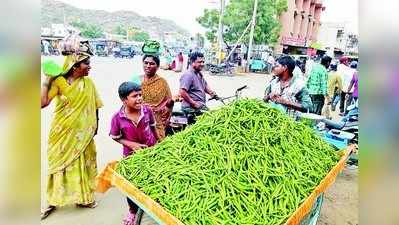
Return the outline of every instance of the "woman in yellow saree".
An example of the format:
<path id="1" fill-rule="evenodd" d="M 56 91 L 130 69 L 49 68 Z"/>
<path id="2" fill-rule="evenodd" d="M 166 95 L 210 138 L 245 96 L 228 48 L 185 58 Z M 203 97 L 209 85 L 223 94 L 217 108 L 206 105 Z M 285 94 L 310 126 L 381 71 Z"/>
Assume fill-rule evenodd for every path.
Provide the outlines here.
<path id="1" fill-rule="evenodd" d="M 66 56 L 62 75 L 55 78 L 47 78 L 42 87 L 41 102 L 42 108 L 47 106 L 55 97 L 56 105 L 48 142 L 48 168 L 47 201 L 49 206 L 42 214 L 42 219 L 45 218 L 58 207 L 70 204 L 75 204 L 81 207 L 94 208 L 96 204 L 94 197 L 95 186 L 94 181 L 97 174 L 96 155 L 96 150 L 93 138 L 97 132 L 98 116 L 98 109 L 102 104 L 93 82 L 88 76 L 90 68 L 90 52 L 81 51 Z"/>

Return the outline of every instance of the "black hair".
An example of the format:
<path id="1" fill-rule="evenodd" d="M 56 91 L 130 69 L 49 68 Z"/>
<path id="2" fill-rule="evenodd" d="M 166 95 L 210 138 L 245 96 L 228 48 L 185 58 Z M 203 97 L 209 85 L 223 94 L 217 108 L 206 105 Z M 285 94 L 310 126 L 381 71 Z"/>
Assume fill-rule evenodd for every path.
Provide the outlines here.
<path id="1" fill-rule="evenodd" d="M 295 60 L 290 56 L 281 56 L 281 57 L 277 59 L 277 61 L 280 65 L 285 66 L 288 68 L 288 71 L 291 76 L 293 75 L 293 72 L 295 68 Z"/>
<path id="2" fill-rule="evenodd" d="M 141 86 L 139 84 L 132 82 L 124 82 L 119 86 L 118 91 L 119 96 L 122 100 L 126 99 L 129 94 L 134 91 L 136 92 L 141 91 Z"/>
<path id="3" fill-rule="evenodd" d="M 321 64 L 327 68 L 328 68 L 332 60 L 332 58 L 326 55 L 322 57 L 321 60 Z"/>
<path id="4" fill-rule="evenodd" d="M 358 64 L 357 61 L 352 61 L 350 64 L 350 68 L 357 69 Z"/>
<path id="5" fill-rule="evenodd" d="M 296 66 L 301 67 L 302 64 L 300 60 L 295 60 Z"/>
<path id="6" fill-rule="evenodd" d="M 330 69 L 333 71 L 337 71 L 337 64 L 333 63 L 335 64 L 332 64 L 330 65 Z"/>
<path id="7" fill-rule="evenodd" d="M 158 67 L 160 66 L 160 61 L 159 57 L 155 55 L 145 54 L 143 57 L 142 61 L 144 62 L 145 59 L 149 57 L 153 58 L 153 59 Z"/>
<path id="8" fill-rule="evenodd" d="M 200 52 L 194 52 L 193 53 L 192 52 L 190 56 L 190 60 L 193 64 L 197 59 L 197 58 L 201 58 L 205 56 Z"/>

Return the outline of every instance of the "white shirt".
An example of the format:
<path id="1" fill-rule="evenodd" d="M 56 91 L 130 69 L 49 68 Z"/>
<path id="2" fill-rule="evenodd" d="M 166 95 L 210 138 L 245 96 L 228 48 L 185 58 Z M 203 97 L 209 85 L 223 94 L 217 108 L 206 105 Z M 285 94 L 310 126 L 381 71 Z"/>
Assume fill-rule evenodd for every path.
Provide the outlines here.
<path id="1" fill-rule="evenodd" d="M 354 73 L 356 70 L 353 69 L 349 67 L 344 64 L 339 64 L 337 67 L 337 73 L 341 76 L 342 80 L 342 84 L 343 90 L 341 91 L 346 92 L 347 92 L 348 89 Z M 351 93 L 353 93 L 353 86 L 350 92 Z"/>
<path id="2" fill-rule="evenodd" d="M 305 81 L 303 74 L 301 70 L 298 66 L 295 66 L 295 69 L 293 71 L 293 77 L 297 79 L 301 79 L 301 80 Z"/>
<path id="3" fill-rule="evenodd" d="M 267 60 L 268 63 L 273 64 L 275 63 L 275 60 L 273 56 L 269 56 Z"/>
<path id="4" fill-rule="evenodd" d="M 306 61 L 305 68 L 305 73 L 308 78 L 308 76 L 309 74 L 312 69 L 314 62 L 312 59 L 310 59 Z"/>

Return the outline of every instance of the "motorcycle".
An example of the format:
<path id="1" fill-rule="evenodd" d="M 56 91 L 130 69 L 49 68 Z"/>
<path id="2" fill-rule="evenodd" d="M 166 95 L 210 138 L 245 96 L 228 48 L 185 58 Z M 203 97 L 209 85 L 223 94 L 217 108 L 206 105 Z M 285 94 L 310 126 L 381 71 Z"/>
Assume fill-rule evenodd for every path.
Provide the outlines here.
<path id="1" fill-rule="evenodd" d="M 187 126 L 195 123 L 196 119 L 197 116 L 201 115 L 207 111 L 209 111 L 206 109 L 197 111 L 187 112 L 183 112 L 182 108 L 181 107 L 181 102 L 175 102 L 172 112 L 172 114 L 169 125 L 166 129 L 166 134 L 168 135 L 172 135 L 177 132 L 184 130 Z M 222 97 L 216 96 L 216 95 L 208 99 L 208 101 L 215 100 L 220 102 L 224 105 L 228 104 L 230 99 L 232 99 L 236 100 L 240 98 L 243 90 L 249 87 L 246 85 L 236 89 L 236 90 L 234 95 L 226 97 Z"/>
<path id="2" fill-rule="evenodd" d="M 357 147 L 358 143 L 359 121 L 359 110 L 357 104 L 353 104 L 348 107 L 348 111 L 347 115 L 342 118 L 339 122 L 335 122 L 331 120 L 327 119 L 323 119 L 317 126 L 320 131 L 321 129 L 324 134 L 324 139 L 328 142 L 332 144 L 337 148 L 340 149 L 344 148 L 348 145 L 353 144 Z M 350 165 L 358 165 L 358 154 L 351 154 L 349 158 L 347 163 Z"/>
<path id="3" fill-rule="evenodd" d="M 211 74 L 212 75 L 232 75 L 233 73 L 234 64 L 228 62 L 226 63 L 218 64 L 214 64 L 208 63 L 206 66 L 208 70 Z"/>
<path id="4" fill-rule="evenodd" d="M 328 131 L 328 133 L 336 136 L 339 137 L 347 138 L 349 141 L 349 143 L 358 144 L 358 140 L 359 118 L 359 111 L 358 107 L 354 104 L 351 105 L 347 107 L 349 111 L 348 111 L 347 115 L 342 118 L 341 121 L 337 122 L 327 119 L 323 119 L 320 124 L 319 126 L 324 129 Z"/>

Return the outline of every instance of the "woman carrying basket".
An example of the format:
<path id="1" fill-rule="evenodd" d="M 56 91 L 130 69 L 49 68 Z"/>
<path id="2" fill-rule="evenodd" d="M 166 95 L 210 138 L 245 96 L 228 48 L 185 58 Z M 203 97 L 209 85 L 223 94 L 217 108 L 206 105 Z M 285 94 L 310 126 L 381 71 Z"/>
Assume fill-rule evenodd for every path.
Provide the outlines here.
<path id="1" fill-rule="evenodd" d="M 96 153 L 96 148 L 93 139 L 97 132 L 98 124 L 98 108 L 103 106 L 93 82 L 88 76 L 90 69 L 90 57 L 92 54 L 88 43 L 78 43 L 78 50 L 62 53 L 66 55 L 61 75 L 54 77 L 48 76 L 42 87 L 41 96 L 41 107 L 43 108 L 49 105 L 52 100 L 56 99 L 56 105 L 48 142 L 48 166 L 47 201 L 49 205 L 42 214 L 40 218 L 44 219 L 49 215 L 58 207 L 70 204 L 76 204 L 77 207 L 94 208 L 97 204 L 94 198 L 94 194 L 95 186 L 94 182 L 97 174 Z"/>

